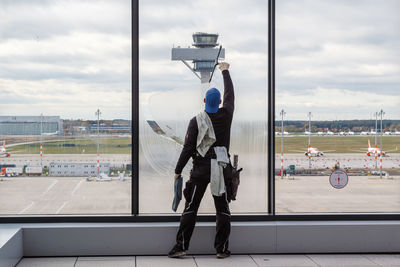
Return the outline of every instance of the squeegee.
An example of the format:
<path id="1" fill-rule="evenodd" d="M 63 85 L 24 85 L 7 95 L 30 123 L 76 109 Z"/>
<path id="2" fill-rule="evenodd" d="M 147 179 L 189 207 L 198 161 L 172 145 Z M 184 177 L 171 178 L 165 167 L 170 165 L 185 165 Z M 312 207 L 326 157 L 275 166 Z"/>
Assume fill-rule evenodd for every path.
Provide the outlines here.
<path id="1" fill-rule="evenodd" d="M 209 80 L 209 84 L 211 82 L 215 69 L 218 64 L 218 60 L 222 49 L 222 45 L 220 45 L 219 50 L 217 56 L 215 60 L 214 66 Z"/>

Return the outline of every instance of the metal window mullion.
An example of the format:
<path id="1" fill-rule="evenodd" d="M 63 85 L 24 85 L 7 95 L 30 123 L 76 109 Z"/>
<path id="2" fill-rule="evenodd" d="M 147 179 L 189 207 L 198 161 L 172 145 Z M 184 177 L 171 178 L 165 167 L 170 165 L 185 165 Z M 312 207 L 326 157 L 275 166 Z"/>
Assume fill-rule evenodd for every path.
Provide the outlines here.
<path id="1" fill-rule="evenodd" d="M 275 119 L 275 0 L 268 0 L 268 36 L 269 40 L 268 45 L 268 109 L 268 176 L 268 214 L 275 216 L 275 179 L 274 175 L 275 171 L 275 133 L 274 129 Z"/>
<path id="2" fill-rule="evenodd" d="M 139 147 L 139 9 L 139 0 L 132 0 L 131 4 L 132 14 L 132 31 L 131 35 L 132 39 L 132 156 L 131 154 L 132 162 L 132 176 L 131 199 L 131 211 L 133 215 L 139 215 Z"/>

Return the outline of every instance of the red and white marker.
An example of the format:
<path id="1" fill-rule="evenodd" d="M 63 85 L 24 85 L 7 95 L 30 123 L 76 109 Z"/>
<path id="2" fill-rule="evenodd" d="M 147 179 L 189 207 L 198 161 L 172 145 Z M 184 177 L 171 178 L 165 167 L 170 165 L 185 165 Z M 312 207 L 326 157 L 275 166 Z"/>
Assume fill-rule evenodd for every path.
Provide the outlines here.
<path id="1" fill-rule="evenodd" d="M 98 176 L 100 173 L 100 168 L 99 157 L 99 153 L 97 153 L 97 170 Z"/>

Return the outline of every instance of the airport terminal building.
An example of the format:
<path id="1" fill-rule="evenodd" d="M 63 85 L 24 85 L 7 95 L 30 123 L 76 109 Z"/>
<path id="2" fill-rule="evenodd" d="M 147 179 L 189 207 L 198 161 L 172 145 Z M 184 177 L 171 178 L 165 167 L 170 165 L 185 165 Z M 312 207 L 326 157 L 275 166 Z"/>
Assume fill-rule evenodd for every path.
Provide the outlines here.
<path id="1" fill-rule="evenodd" d="M 62 135 L 62 121 L 59 116 L 0 116 L 0 135 L 34 135 L 47 134 Z"/>

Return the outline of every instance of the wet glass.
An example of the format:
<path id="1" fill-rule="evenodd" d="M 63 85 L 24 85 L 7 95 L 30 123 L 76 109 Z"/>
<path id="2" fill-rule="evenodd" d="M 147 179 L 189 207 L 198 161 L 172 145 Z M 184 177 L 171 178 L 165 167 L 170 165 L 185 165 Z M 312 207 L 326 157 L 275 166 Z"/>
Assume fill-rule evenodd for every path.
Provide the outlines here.
<path id="1" fill-rule="evenodd" d="M 267 54 L 268 41 L 267 32 L 267 1 L 180 1 L 179 3 L 153 0 L 140 1 L 140 50 L 139 74 L 140 78 L 140 106 L 139 205 L 139 213 L 172 213 L 173 185 L 174 170 L 181 151 L 189 121 L 204 108 L 202 103 L 207 89 L 217 87 L 223 95 L 224 86 L 220 69 L 216 69 L 211 83 L 200 84 L 200 80 L 182 61 L 171 61 L 171 49 L 193 47 L 192 34 L 198 32 L 219 34 L 217 43 L 222 45 L 225 50 L 225 61 L 231 64 L 230 71 L 235 90 L 235 110 L 231 132 L 230 155 L 239 154 L 239 166 L 243 167 L 237 200 L 230 204 L 232 212 L 267 212 Z M 199 211 L 203 213 L 215 213 L 211 192 L 207 189 Z M 190 178 L 191 159 L 183 172 L 184 182 Z M 199 37 L 198 41 L 216 42 L 215 37 Z M 208 67 L 209 63 L 196 63 L 199 68 Z M 182 200 L 178 212 L 181 212 L 184 204 Z M 187 60 L 187 64 L 193 67 L 191 60 Z"/>
<path id="2" fill-rule="evenodd" d="M 275 126 L 276 140 L 276 211 L 281 213 L 306 212 L 400 212 L 400 152 L 398 148 L 400 144 L 400 115 L 398 87 L 400 83 L 400 53 L 398 48 L 400 44 L 399 18 L 400 1 L 379 1 L 367 0 L 353 1 L 281 0 L 276 2 L 276 122 Z M 345 171 L 337 177 L 337 172 L 330 177 L 335 170 Z M 346 174 L 348 178 L 347 185 L 339 189 L 346 179 Z"/>

